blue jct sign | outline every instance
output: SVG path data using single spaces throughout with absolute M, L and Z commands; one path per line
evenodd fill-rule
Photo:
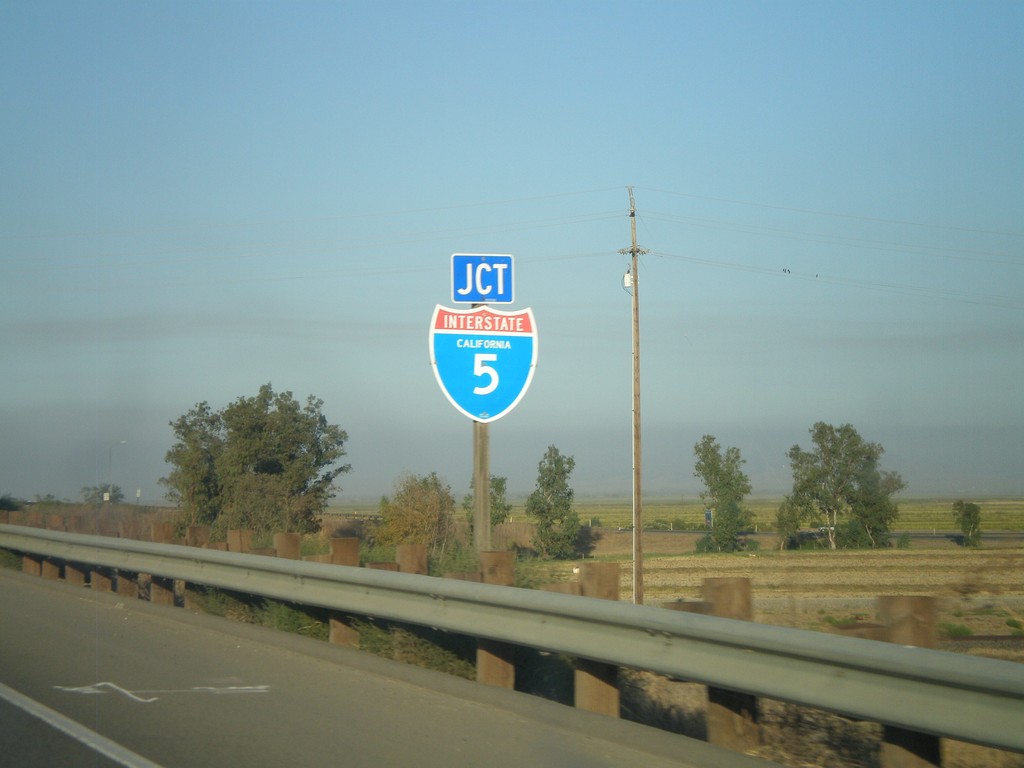
M 470 310 L 449 309 L 438 305 L 435 309 L 430 330 L 430 355 L 435 375 L 443 392 L 456 409 L 473 420 L 484 422 L 494 421 L 506 414 L 522 399 L 532 379 L 537 359 L 537 342 L 536 329 L 531 308 L 508 313 L 483 307 Z
M 493 304 L 513 304 L 513 257 L 509 255 L 487 254 L 452 254 L 452 301 L 458 303 Z

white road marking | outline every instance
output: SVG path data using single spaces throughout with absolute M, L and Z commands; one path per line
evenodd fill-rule
M 29 714 L 45 722 L 52 727 L 111 760 L 127 768 L 163 768 L 158 764 L 91 730 L 36 701 L 0 683 L 0 697 Z
M 157 700 L 157 697 L 149 698 L 143 698 L 110 682 L 99 682 L 92 685 L 76 687 L 72 687 L 54 686 L 54 688 L 61 691 L 88 694 L 103 694 L 108 691 L 100 689 L 109 689 L 122 694 L 131 699 L 141 703 L 150 703 Z
M 260 694 L 269 692 L 270 687 L 266 685 L 252 686 L 237 686 L 219 687 L 197 686 L 190 689 L 176 690 L 147 690 L 131 691 L 123 688 L 113 683 L 103 681 L 91 685 L 74 687 L 53 686 L 58 690 L 89 695 L 94 694 L 102 694 L 112 691 L 123 695 L 140 703 L 151 703 L 158 700 L 158 696 L 146 698 L 139 694 L 164 694 L 203 693 L 218 695 L 233 694 Z

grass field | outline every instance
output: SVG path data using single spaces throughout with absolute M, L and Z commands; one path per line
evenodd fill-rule
M 679 499 L 653 498 L 644 500 L 642 509 L 645 528 L 657 528 L 677 530 L 699 530 L 704 528 L 704 508 L 698 499 Z M 908 499 L 898 502 L 900 515 L 894 527 L 898 531 L 956 531 L 951 511 L 954 499 Z M 607 528 L 625 528 L 632 525 L 632 507 L 630 499 L 578 499 L 574 507 L 584 523 L 600 521 L 600 525 Z M 1024 499 L 967 499 L 981 506 L 981 522 L 983 530 L 1024 530 Z M 775 516 L 781 499 L 755 499 L 747 500 L 746 506 L 753 512 L 756 530 L 765 532 L 774 530 Z M 378 514 L 378 504 L 340 504 L 331 507 L 329 512 L 337 514 L 372 516 Z M 526 522 L 525 500 L 513 500 L 512 521 Z

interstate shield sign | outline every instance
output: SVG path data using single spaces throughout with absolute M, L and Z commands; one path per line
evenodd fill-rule
M 452 309 L 437 304 L 432 318 L 429 341 L 431 362 L 437 380 L 444 394 L 456 409 L 476 422 L 492 422 L 507 414 L 523 397 L 533 377 L 537 358 L 537 334 L 532 310 L 500 311 L 485 306 L 467 310 Z

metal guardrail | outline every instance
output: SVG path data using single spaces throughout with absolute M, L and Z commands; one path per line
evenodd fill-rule
M 52 531 L 0 524 L 0 547 L 53 559 L 175 579 L 344 612 L 400 621 L 672 676 L 721 688 L 786 701 L 910 730 L 1024 753 L 1024 665 L 945 652 L 568 595 L 400 573 Z

